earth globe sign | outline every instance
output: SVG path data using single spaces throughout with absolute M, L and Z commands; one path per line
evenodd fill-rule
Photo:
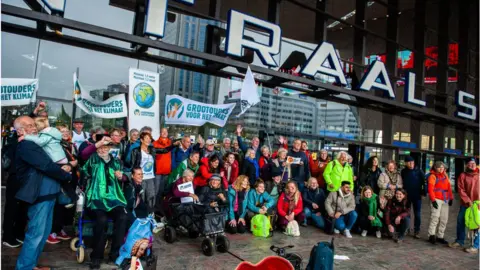
M 142 108 L 148 109 L 148 108 L 152 107 L 155 101 L 155 92 L 152 87 L 152 86 L 146 83 L 141 83 L 137 85 L 136 85 L 133 91 L 133 97 L 136 104 Z
M 146 163 L 144 168 L 145 172 L 149 172 L 152 171 L 153 167 L 153 163 L 149 162 L 147 163 Z

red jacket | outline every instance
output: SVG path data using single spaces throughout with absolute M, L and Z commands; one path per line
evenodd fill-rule
M 309 164 L 311 176 L 317 179 L 320 188 L 324 188 L 325 186 L 325 180 L 323 176 L 324 171 L 326 167 L 330 161 L 327 157 L 326 161 L 321 163 L 320 159 L 314 160 L 313 160 L 310 155 Z
M 237 160 L 235 160 L 233 164 L 231 166 L 230 178 L 228 178 L 228 174 L 226 169 L 223 166 L 220 171 L 224 173 L 224 178 L 227 180 L 228 184 L 233 184 L 237 178 L 239 174 L 239 165 Z
M 201 164 L 197 173 L 197 176 L 195 176 L 194 181 L 194 185 L 197 187 L 203 187 L 208 185 L 208 181 L 212 176 L 214 174 L 211 170 L 209 166 L 209 159 L 206 157 L 201 159 L 200 164 Z M 225 177 L 222 177 L 222 181 L 224 189 L 228 189 L 228 183 Z
M 427 180 L 428 184 L 428 191 L 429 197 L 432 202 L 436 200 L 434 199 L 442 200 L 447 203 L 449 200 L 453 200 L 453 195 L 450 182 L 448 177 L 445 172 L 442 174 L 437 173 L 433 170 L 431 170 L 431 173 Z
M 262 169 L 265 165 L 269 165 L 267 164 L 269 163 L 267 159 L 262 155 L 259 159 L 259 168 Z
M 287 199 L 285 197 L 285 193 L 282 193 L 279 198 L 278 200 L 277 207 L 278 214 L 283 217 L 284 217 L 287 215 L 289 207 L 289 203 Z M 300 195 L 297 204 L 295 207 L 293 213 L 294 211 L 295 216 L 300 214 L 303 210 L 303 202 L 301 194 Z
M 480 188 L 479 169 L 475 167 L 475 171 L 471 172 L 465 172 L 461 173 L 458 179 L 458 191 L 460 199 L 462 205 L 467 207 L 469 202 L 472 202 L 476 200 L 480 200 L 479 190 Z
M 156 154 L 155 156 L 156 162 L 156 169 L 155 174 L 158 175 L 167 175 L 171 173 L 171 165 L 172 163 L 171 152 L 167 152 L 169 153 L 160 154 Z M 154 149 L 155 148 L 166 148 L 170 146 L 171 146 L 172 142 L 169 138 L 164 138 L 160 137 L 159 139 L 153 142 Z

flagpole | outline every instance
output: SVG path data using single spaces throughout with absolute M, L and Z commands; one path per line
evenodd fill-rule
M 77 107 L 75 101 L 75 81 L 74 83 L 74 92 L 72 94 L 72 108 L 71 121 L 70 125 L 72 132 L 73 130 L 73 122 L 76 116 L 76 109 Z M 77 79 L 78 81 L 79 75 L 79 68 L 78 66 L 76 70 Z

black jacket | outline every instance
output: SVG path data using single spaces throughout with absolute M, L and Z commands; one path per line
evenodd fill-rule
M 294 157 L 296 158 L 300 158 L 303 163 L 303 165 L 297 164 L 292 164 L 290 165 L 291 171 L 291 176 L 292 180 L 299 182 L 303 181 L 307 182 L 309 177 L 310 177 L 309 165 L 309 161 L 305 153 L 301 151 L 296 152 L 292 150 L 288 151 L 288 156 Z
M 249 161 L 248 160 L 244 160 L 240 171 L 240 175 L 244 175 L 248 177 L 249 179 L 250 186 L 253 187 L 257 179 L 256 174 L 255 166 Z
M 141 147 L 136 147 L 138 148 L 133 149 L 131 155 L 131 168 L 140 167 L 142 158 L 141 149 Z M 156 160 L 155 155 L 156 153 L 154 148 L 152 147 L 148 147 L 148 153 L 152 156 L 153 160 L 153 167 L 155 170 L 156 166 Z
M 152 211 L 145 202 L 144 197 L 145 193 L 141 185 L 137 185 L 132 181 L 128 180 L 124 185 L 123 190 L 127 204 L 126 210 L 132 214 L 134 209 L 136 218 L 146 218 Z M 136 202 L 139 197 L 139 203 L 135 206 Z
M 371 168 L 364 169 L 361 174 L 359 181 L 360 187 L 362 188 L 368 185 L 369 186 L 373 188 L 374 193 L 378 195 L 380 190 L 378 186 L 378 179 L 382 172 L 381 172 L 380 168 L 377 167 L 376 171 L 372 172 Z
M 319 212 L 323 214 L 325 213 L 325 201 L 326 197 L 323 190 L 319 188 L 315 189 L 317 190 L 312 190 L 306 187 L 302 195 L 303 203 L 304 207 L 308 208 L 314 212 Z M 319 207 L 316 211 L 313 208 L 312 203 L 316 203 Z
M 224 207 L 228 206 L 228 195 L 226 191 L 221 187 L 217 189 L 213 189 L 208 186 L 204 186 L 206 187 L 201 188 L 199 194 L 198 193 L 199 200 L 203 205 L 208 206 L 209 206 L 209 204 L 213 202 L 217 202 L 220 207 Z M 220 193 L 224 195 L 226 201 L 222 201 L 218 196 Z

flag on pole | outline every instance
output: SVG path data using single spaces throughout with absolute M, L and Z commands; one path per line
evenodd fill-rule
M 257 86 L 255 83 L 254 77 L 249 65 L 244 79 L 243 82 L 241 90 L 241 111 L 239 115 L 237 117 L 241 116 L 242 114 L 246 112 L 246 110 L 260 102 L 260 98 L 257 91 Z

